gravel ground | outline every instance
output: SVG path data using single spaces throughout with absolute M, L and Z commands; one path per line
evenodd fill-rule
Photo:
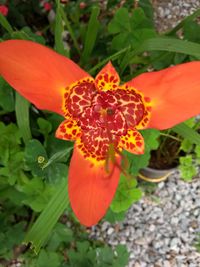
M 145 197 L 139 202 L 133 205 L 128 212 L 124 223 L 112 224 L 105 222 L 101 225 L 94 227 L 91 231 L 91 237 L 104 241 L 113 246 L 120 244 L 126 244 L 130 254 L 130 261 L 128 267 L 200 267 L 200 253 L 197 252 L 194 246 L 197 238 L 197 235 L 200 231 L 200 177 L 196 178 L 193 182 L 187 183 L 181 180 L 178 173 L 174 173 L 166 182 L 161 182 L 152 197 Z M 162 32 L 170 29 L 186 16 L 192 13 L 200 7 L 200 0 L 152 0 L 155 10 L 155 18 L 158 31 Z
M 168 30 L 173 27 L 177 25 L 184 17 L 191 14 L 200 7 L 200 0 L 152 0 L 155 10 L 155 18 L 157 29 L 161 32 Z
M 200 230 L 200 177 L 196 178 L 192 183 L 186 183 L 180 179 L 178 173 L 174 173 L 166 182 L 161 182 L 158 186 L 153 196 L 149 197 L 145 197 L 139 202 L 133 205 L 128 212 L 126 218 L 122 223 L 116 224 L 112 224 L 105 222 L 101 225 L 93 228 L 91 234 L 91 238 L 96 238 L 104 241 L 113 246 L 120 244 L 126 244 L 130 254 L 130 261 L 128 267 L 200 267 L 200 254 L 196 252 L 195 245 L 197 234 Z

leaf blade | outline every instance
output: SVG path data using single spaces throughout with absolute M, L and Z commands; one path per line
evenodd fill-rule
M 65 180 L 65 182 L 61 184 L 58 188 L 56 192 L 46 207 L 40 215 L 30 230 L 26 235 L 24 241 L 25 245 L 31 243 L 31 248 L 33 248 L 36 254 L 38 253 L 48 238 L 53 228 L 57 222 L 59 218 L 67 207 L 69 203 L 69 201 L 67 191 L 67 183 Z

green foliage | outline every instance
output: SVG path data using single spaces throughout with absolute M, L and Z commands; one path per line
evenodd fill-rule
M 129 45 L 130 45 L 135 48 L 136 47 L 140 45 L 143 41 L 149 38 L 157 36 L 156 35 L 155 31 L 153 28 L 152 22 L 146 16 L 142 8 L 138 8 L 133 10 L 132 14 L 129 14 L 128 9 L 124 8 L 119 8 L 121 9 L 118 9 L 114 17 L 111 21 L 108 26 L 108 30 L 110 34 L 115 34 L 115 35 L 112 41 L 112 48 L 115 50 L 119 50 L 123 48 L 124 48 L 124 44 Z
M 63 37 L 62 35 L 64 31 L 64 28 L 62 20 L 62 15 L 61 11 L 62 7 L 61 6 L 60 1 L 57 0 L 56 3 L 57 7 L 56 11 L 55 26 L 55 31 L 54 29 L 55 35 L 55 50 L 59 53 L 66 56 L 69 56 L 69 51 L 64 46 Z
M 23 259 L 24 266 L 35 267 L 88 266 L 106 267 L 111 266 L 122 267 L 127 265 L 129 256 L 125 246 L 119 246 L 112 248 L 98 241 L 89 239 L 85 231 L 73 218 L 69 206 L 69 201 L 67 191 L 67 177 L 73 143 L 56 139 L 54 135 L 59 123 L 64 120 L 60 115 L 39 111 L 20 96 L 13 93 L 13 89 L 0 77 L 0 207 L 0 258 L 6 260 L 6 266 L 10 266 L 13 258 Z M 98 1 L 93 5 L 84 5 L 79 1 L 68 1 L 67 5 L 62 4 L 58 1 L 50 1 L 52 8 L 56 13 L 55 18 L 49 22 L 50 13 L 44 9 L 42 1 L 30 0 L 28 5 L 26 1 L 8 1 L 9 11 L 7 18 L 0 13 L 0 28 L 1 40 L 14 39 L 21 39 L 34 41 L 51 47 L 64 56 L 70 57 L 93 75 L 111 59 L 121 76 L 122 81 L 127 80 L 153 66 L 157 70 L 172 65 L 200 58 L 200 29 L 196 18 L 200 15 L 200 11 L 195 12 L 170 31 L 161 35 L 155 31 L 153 18 L 153 9 L 150 0 L 139 0 L 139 7 L 135 8 L 132 0 L 125 1 L 124 6 L 119 8 L 118 1 L 114 0 L 109 1 L 105 9 L 98 7 Z M 126 171 L 130 174 L 130 178 L 122 176 L 114 199 L 104 219 L 113 223 L 124 220 L 126 210 L 135 202 L 141 198 L 142 194 L 134 178 L 138 173 L 139 169 L 148 165 L 150 158 L 151 151 L 158 149 L 160 136 L 160 131 L 150 129 L 141 131 L 145 141 L 145 153 L 141 155 L 135 155 L 124 152 L 130 164 Z M 200 161 L 200 140 L 198 132 L 199 126 L 194 119 L 173 128 L 177 138 L 181 140 L 180 150 L 185 153 L 180 159 L 180 168 L 183 178 L 188 181 L 196 174 L 198 165 Z M 37 255 L 30 251 L 24 251 L 22 241 L 31 246 Z M 182 39 L 177 36 L 177 30 L 182 30 L 183 34 Z M 149 187 L 149 195 L 155 189 Z M 68 33 L 63 39 L 63 31 Z M 19 250 L 19 256 L 14 254 Z
M 100 11 L 99 7 L 95 6 L 92 9 L 91 15 L 89 20 L 86 34 L 84 42 L 84 47 L 83 52 L 81 58 L 82 64 L 83 64 L 89 59 L 91 54 L 94 47 L 98 32 L 100 25 L 100 24 L 98 20 L 98 16 Z
M 5 81 L 1 76 L 0 79 L 0 107 L 6 112 L 11 112 L 15 110 L 14 92 L 13 91 L 12 87 L 7 83 Z
M 193 160 L 192 155 L 188 155 L 184 157 L 180 157 L 180 163 L 179 170 L 181 171 L 181 175 L 183 179 L 187 181 L 191 181 L 193 176 L 194 177 L 197 173 L 197 170 L 195 166 L 193 164 Z
M 186 181 L 191 181 L 194 176 L 197 175 L 197 171 L 200 160 L 200 137 L 197 131 L 199 127 L 199 123 L 196 123 L 196 121 L 193 117 L 185 122 L 174 127 L 173 130 L 181 136 L 182 140 L 181 139 L 180 151 L 183 151 L 186 155 L 179 158 L 179 169 L 181 173 L 181 177 Z
M 112 211 L 117 212 L 115 213 L 126 211 L 132 204 L 140 199 L 142 195 L 142 191 L 141 193 L 140 189 L 136 188 L 137 183 L 135 179 L 131 178 L 133 177 L 128 178 L 123 175 L 121 175 L 120 180 L 117 191 L 113 200 L 110 207 L 111 207 Z
M 110 222 L 110 223 L 114 223 L 122 221 L 125 219 L 126 211 L 126 210 L 121 212 L 117 212 L 117 213 L 111 210 L 113 209 L 109 208 L 105 216 L 104 215 L 104 220 Z
M 153 129 L 142 130 L 141 132 L 144 138 L 145 146 L 145 150 L 144 154 L 140 155 L 134 155 L 127 152 L 125 152 L 125 154 L 128 158 L 130 166 L 129 170 L 132 175 L 137 175 L 140 169 L 145 167 L 148 165 L 150 157 L 150 154 L 151 150 L 155 150 L 157 149 L 159 145 L 158 138 L 160 134 L 161 133 L 157 130 Z

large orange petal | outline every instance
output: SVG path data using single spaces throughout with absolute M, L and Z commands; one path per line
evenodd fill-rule
M 61 108 L 62 108 L 63 95 L 65 87 L 74 82 L 89 75 L 78 66 L 74 62 L 67 58 L 58 54 L 52 50 L 44 46 L 30 41 L 20 40 L 11 40 L 0 43 L 0 75 L 2 75 L 6 81 L 22 95 L 37 106 L 38 108 L 53 111 L 62 114 Z
M 135 78 L 129 82 L 127 84 L 132 86 L 144 93 L 145 97 L 150 97 L 152 101 L 152 112 L 150 122 L 148 128 L 166 129 L 171 127 L 183 121 L 200 113 L 200 61 L 195 61 L 193 62 L 187 63 L 168 68 L 160 71 L 142 74 Z
M 86 226 L 91 226 L 97 224 L 100 219 L 104 216 L 114 196 L 118 183 L 120 174 L 120 170 L 116 166 L 112 168 L 110 166 L 110 173 L 106 172 L 104 164 L 95 165 L 91 163 L 91 161 L 84 159 L 84 158 L 76 146 L 75 147 L 69 169 L 69 180 L 68 185 L 69 197 L 72 208 L 76 216 L 81 223 Z
M 111 62 L 108 62 L 97 75 L 95 79 L 95 83 L 98 90 L 106 91 L 109 90 L 113 90 L 117 89 L 120 82 L 120 78 L 118 74 L 113 66 Z

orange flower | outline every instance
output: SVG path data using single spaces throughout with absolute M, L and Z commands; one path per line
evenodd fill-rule
M 66 140 L 76 141 L 69 170 L 68 187 L 70 202 L 73 210 L 80 222 L 87 226 L 94 225 L 103 217 L 113 198 L 118 184 L 120 173 L 124 169 L 120 167 L 121 157 L 121 151 L 125 149 L 134 154 L 141 154 L 144 150 L 144 141 L 138 130 L 148 128 L 166 129 L 189 118 L 198 114 L 200 110 L 199 100 L 200 94 L 200 61 L 187 63 L 165 69 L 161 71 L 143 74 L 120 86 L 120 78 L 110 62 L 93 78 L 72 61 L 41 45 L 29 41 L 17 40 L 11 40 L 0 43 L 0 73 L 11 86 L 40 109 L 44 109 L 60 113 L 65 119 L 57 129 L 56 137 Z

